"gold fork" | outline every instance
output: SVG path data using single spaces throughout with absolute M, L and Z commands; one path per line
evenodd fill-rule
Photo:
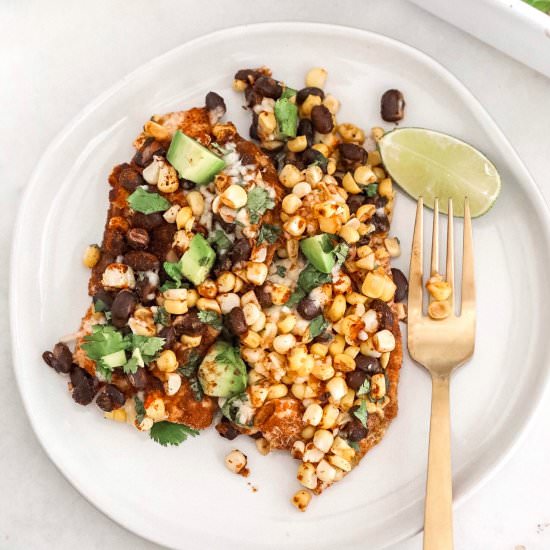
M 453 370 L 467 361 L 473 354 L 475 342 L 475 293 L 471 218 L 467 197 L 464 207 L 463 265 L 462 270 L 461 309 L 459 317 L 455 314 L 454 291 L 453 204 L 449 198 L 448 211 L 446 278 L 452 289 L 450 300 L 451 314 L 446 319 L 435 320 L 423 314 L 423 199 L 418 200 L 410 266 L 408 305 L 408 347 L 411 357 L 428 370 L 432 379 L 432 397 L 424 528 L 424 550 L 453 550 L 452 499 L 452 481 L 450 435 L 449 388 L 450 376 Z M 436 198 L 434 209 L 431 260 L 431 276 L 439 274 L 439 256 L 438 233 L 439 226 L 438 203 Z

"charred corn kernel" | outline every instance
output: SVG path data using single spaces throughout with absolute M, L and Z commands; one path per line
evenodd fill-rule
M 333 158 L 329 158 L 328 162 L 327 163 L 327 175 L 333 175 L 336 171 L 336 166 L 337 168 L 336 162 Z
M 383 352 L 380 358 L 380 363 L 381 367 L 385 369 L 387 366 L 388 365 L 391 354 L 390 352 Z
M 294 194 L 289 194 L 283 199 L 282 204 L 282 208 L 284 212 L 290 215 L 294 214 L 302 205 L 302 201 L 299 197 Z
M 385 281 L 384 289 L 380 297 L 380 299 L 386 302 L 393 300 L 395 293 L 397 287 L 393 281 L 390 277 L 386 276 Z
M 344 316 L 346 308 L 346 300 L 344 294 L 338 294 L 334 299 L 328 311 L 327 312 L 327 316 L 330 321 L 335 322 L 339 320 Z
M 443 301 L 448 299 L 451 295 L 452 290 L 450 284 L 446 281 L 442 280 L 440 276 L 435 276 L 430 278 L 426 285 L 426 287 L 431 297 L 439 301 Z
M 369 272 L 365 278 L 362 285 L 362 293 L 366 296 L 370 298 L 380 298 L 385 289 L 386 283 L 385 275 L 381 273 L 373 272 Z
M 331 361 L 326 360 L 331 358 L 325 358 L 325 359 L 315 364 L 312 370 L 312 375 L 318 379 L 323 381 L 330 380 L 334 376 L 335 372 L 331 362 Z
M 352 305 L 363 304 L 366 302 L 367 298 L 363 295 L 357 292 L 350 292 L 346 294 L 346 300 L 348 304 Z
M 317 485 L 317 478 L 314 465 L 308 462 L 302 462 L 298 468 L 297 478 L 301 485 L 307 488 L 311 489 L 315 489 Z
M 171 140 L 172 136 L 169 130 L 160 124 L 151 120 L 150 120 L 145 123 L 144 128 L 144 133 L 148 136 L 154 137 L 156 139 L 162 141 L 167 141 Z
M 357 194 L 361 193 L 361 188 L 357 184 L 352 175 L 349 171 L 344 176 L 342 180 L 342 186 L 348 193 L 353 194 Z
M 373 338 L 373 343 L 376 350 L 381 353 L 394 351 L 395 347 L 395 340 L 394 336 L 392 332 L 386 329 L 384 329 L 376 333 Z
M 307 441 L 311 440 L 312 439 L 315 432 L 315 427 L 311 426 L 307 426 L 302 430 L 301 434 L 301 438 Z M 315 449 L 318 453 L 319 451 L 313 446 L 312 442 L 311 444 L 306 444 L 306 446 L 304 456 L 304 461 L 305 459 L 305 454 L 308 450 L 308 445 L 310 446 L 309 447 Z M 313 460 L 307 460 L 313 462 L 315 461 Z
M 163 164 L 159 169 L 159 175 L 158 179 L 157 186 L 160 191 L 164 193 L 173 193 L 178 190 L 179 186 L 179 181 L 177 173 L 175 169 L 171 166 L 167 164 Z
M 186 348 L 190 348 L 197 347 L 199 346 L 202 340 L 202 336 L 200 335 L 193 336 L 184 334 L 180 337 L 180 341 Z
M 219 303 L 214 299 L 209 299 L 201 297 L 197 300 L 197 304 L 198 309 L 205 310 L 214 311 L 221 314 L 221 309 Z
M 241 298 L 241 302 L 242 306 L 246 305 L 247 304 L 252 303 L 259 307 L 260 307 L 260 305 L 257 297 L 255 291 L 251 290 L 243 294 Z
M 252 349 L 258 348 L 260 346 L 261 342 L 261 338 L 259 334 L 251 330 L 249 330 L 246 334 L 242 341 L 245 345 Z
M 349 346 L 345 349 L 344 353 L 354 359 L 355 359 L 360 352 L 360 348 L 357 346 Z
M 191 207 L 182 207 L 178 212 L 176 216 L 176 224 L 179 229 L 183 229 L 186 225 L 188 221 L 192 218 L 193 214 Z
M 323 171 L 319 166 L 315 165 L 310 165 L 306 170 L 305 175 L 307 183 L 311 185 L 315 185 L 321 182 L 323 178 Z M 303 196 L 311 192 L 311 186 L 308 191 L 301 196 Z
M 362 245 L 364 246 L 359 247 L 356 249 L 357 255 L 359 258 L 363 258 L 373 254 L 373 251 L 371 247 L 367 245 Z
M 327 107 L 331 114 L 336 115 L 340 107 L 340 103 L 338 99 L 332 95 L 328 93 L 323 100 L 323 105 Z
M 286 244 L 286 249 L 288 256 L 288 258 L 292 260 L 296 260 L 298 256 L 299 252 L 299 241 L 295 239 L 289 239 Z
M 186 301 L 174 300 L 164 300 L 164 307 L 167 312 L 168 313 L 176 315 L 181 315 L 187 313 L 188 309 L 188 305 Z
M 149 417 L 145 416 L 141 423 L 137 426 L 140 431 L 149 431 L 152 427 L 154 423 L 153 419 Z
M 308 405 L 305 411 L 302 418 L 304 422 L 310 425 L 314 426 L 318 426 L 322 419 L 323 414 L 323 410 L 321 406 L 315 403 Z
M 97 244 L 93 244 L 88 246 L 85 251 L 83 258 L 83 263 L 86 267 L 91 269 L 96 266 L 99 261 L 101 254 L 100 248 Z
M 210 279 L 206 279 L 203 283 L 200 284 L 197 288 L 199 295 L 205 298 L 215 298 L 217 294 L 218 290 L 217 289 L 217 285 L 214 281 Z
M 112 410 L 114 411 L 106 412 L 104 414 L 104 418 L 112 420 L 118 422 L 126 422 L 127 418 L 127 414 L 124 408 L 121 408 L 117 409 Z
M 337 402 L 341 400 L 346 394 L 348 389 L 347 385 L 343 377 L 338 376 L 333 378 L 327 382 L 326 387 L 331 396 L 333 400 Z M 336 360 L 339 355 L 334 359 Z
M 292 193 L 301 199 L 306 196 L 312 192 L 312 188 L 309 182 L 305 181 L 306 182 L 301 182 L 297 184 L 293 187 Z
M 360 345 L 360 348 L 361 354 L 365 355 L 365 356 L 378 358 L 381 357 L 381 353 L 376 350 L 373 343 L 373 340 L 374 339 L 370 338 L 364 342 Z
M 324 87 L 328 73 L 325 69 L 317 67 L 310 69 L 306 75 L 305 81 L 306 87 L 316 87 L 321 89 Z
M 381 374 L 375 374 L 371 377 L 371 381 L 370 394 L 374 400 L 380 399 L 385 396 L 386 392 L 386 384 L 385 375 L 380 373 Z
M 346 344 L 345 341 L 344 337 L 341 335 L 337 335 L 334 339 L 329 346 L 329 351 L 330 355 L 334 357 L 339 354 L 343 353 Z
M 156 185 L 158 181 L 160 167 L 162 163 L 158 157 L 154 156 L 152 162 L 143 170 L 142 175 L 143 179 L 150 185 Z
M 177 214 L 181 208 L 181 206 L 177 204 L 174 204 L 168 209 L 164 212 L 163 217 L 167 223 L 176 223 Z
M 249 326 L 253 325 L 258 319 L 260 317 L 261 311 L 258 305 L 253 302 L 249 302 L 244 305 L 242 309 L 246 323 Z
M 174 372 L 178 367 L 178 362 L 175 353 L 171 350 L 164 350 L 156 360 L 156 364 L 158 369 L 163 372 Z
M 249 262 L 247 263 L 246 274 L 247 280 L 251 283 L 257 286 L 262 285 L 265 281 L 267 277 L 268 273 L 268 268 L 265 263 Z
M 277 322 L 277 326 L 279 333 L 284 334 L 291 333 L 294 328 L 296 324 L 297 320 L 296 316 L 294 314 L 290 314 L 285 317 Z
M 341 226 L 341 222 L 335 218 L 322 217 L 318 219 L 319 223 L 319 227 L 322 232 L 334 234 L 338 233 Z
M 273 283 L 271 286 L 271 298 L 274 305 L 282 305 L 286 303 L 291 296 L 291 292 L 289 287 L 285 285 Z
M 325 357 L 328 353 L 328 346 L 324 344 L 320 343 L 315 343 L 311 345 L 310 350 L 311 353 L 319 357 Z
M 329 463 L 333 466 L 345 472 L 351 471 L 352 467 L 351 463 L 343 457 L 336 455 L 332 455 L 328 457 Z
M 360 206 L 356 212 L 356 217 L 362 222 L 363 222 L 371 218 L 375 214 L 376 210 L 376 209 L 375 205 L 370 204 L 367 204 Z
M 265 352 L 261 349 L 255 349 L 244 347 L 241 350 L 242 358 L 252 366 L 255 368 L 260 368 L 260 361 L 263 361 L 265 358 Z
M 192 210 L 193 215 L 196 217 L 200 217 L 204 211 L 205 203 L 203 195 L 197 191 L 190 191 L 186 196 L 187 203 Z
M 345 396 L 340 400 L 339 407 L 342 411 L 348 411 L 353 405 L 355 398 L 355 392 L 352 388 L 348 388 L 348 391 L 347 391 Z
M 273 399 L 278 399 L 284 397 L 288 394 L 288 387 L 284 384 L 276 384 L 274 385 L 273 385 L 269 388 L 267 398 L 268 400 Z
M 199 297 L 197 291 L 193 289 L 189 289 L 187 293 L 187 306 L 190 308 L 195 306 Z
M 163 292 L 163 297 L 168 300 L 186 301 L 188 296 L 188 290 L 183 288 L 181 289 L 169 289 Z
M 365 134 L 363 130 L 352 124 L 348 123 L 338 124 L 337 130 L 341 137 L 343 141 L 347 143 L 352 142 L 362 144 L 365 140 Z
M 259 316 L 257 320 L 255 322 L 250 328 L 255 332 L 261 332 L 264 328 L 266 324 L 266 314 L 261 311 Z
M 180 375 L 176 373 L 170 373 L 167 377 L 164 386 L 165 391 L 166 395 L 171 396 L 177 394 L 181 386 L 182 381 Z
M 381 161 L 381 156 L 378 150 L 376 150 L 368 152 L 368 156 L 367 163 L 372 166 L 375 167 L 381 164 L 382 160 Z
M 291 392 L 296 398 L 300 400 L 304 399 L 306 386 L 302 383 L 294 383 L 291 388 Z
M 313 149 L 321 153 L 324 157 L 328 157 L 330 155 L 330 151 L 327 145 L 323 143 L 317 143 L 312 146 L 312 150 Z
M 241 186 L 236 184 L 232 184 L 222 193 L 221 197 L 221 201 L 226 205 L 234 210 L 238 210 L 246 205 L 248 196 L 246 190 Z
M 288 221 L 283 224 L 284 230 L 292 236 L 297 237 L 301 236 L 304 232 L 306 228 L 306 221 L 304 217 L 297 215 L 293 215 L 295 216 L 290 217 Z
M 269 454 L 270 450 L 271 450 L 269 442 L 265 439 L 265 438 L 261 437 L 260 438 L 255 440 L 256 447 L 260 454 L 265 456 L 265 455 Z
M 384 128 L 378 127 L 373 127 L 371 130 L 372 135 L 373 139 L 377 142 L 384 136 L 385 132 Z
M 230 452 L 225 458 L 225 463 L 228 469 L 234 473 L 239 473 L 246 467 L 247 461 L 247 457 L 240 451 L 235 449 Z
M 280 172 L 279 177 L 280 182 L 287 188 L 293 188 L 298 182 L 304 181 L 305 177 L 303 173 L 293 164 L 286 164 Z
M 299 510 L 302 512 L 305 512 L 311 500 L 311 493 L 305 490 L 298 490 L 293 496 L 291 500 L 292 504 Z
M 218 277 L 216 281 L 217 292 L 222 293 L 229 293 L 234 289 L 236 278 L 234 274 L 230 272 L 222 272 Z
M 243 91 L 247 88 L 247 84 L 245 81 L 237 79 L 234 79 L 233 82 L 232 86 L 235 91 L 240 92 L 245 92 Z
M 336 476 L 336 471 L 334 467 L 327 461 L 323 459 L 318 463 L 316 470 L 317 477 L 323 482 L 330 483 L 334 481 Z
M 290 152 L 300 152 L 304 151 L 307 147 L 307 139 L 305 135 L 301 135 L 287 142 L 287 146 Z
M 300 114 L 302 118 L 310 118 L 313 107 L 316 106 L 321 105 L 322 101 L 320 97 L 315 95 L 308 95 L 304 102 L 302 104 L 300 108 Z
M 355 266 L 359 269 L 361 269 L 371 271 L 374 269 L 375 263 L 375 257 L 374 253 L 371 253 L 371 254 L 358 260 L 355 262 Z
M 357 183 L 363 185 L 367 185 L 376 181 L 376 177 L 369 165 L 364 166 L 360 166 L 355 169 L 354 174 L 354 178 Z
M 357 230 L 350 227 L 346 225 L 340 230 L 339 235 L 344 240 L 349 244 L 354 244 L 360 240 L 360 236 Z
M 386 173 L 380 166 L 372 168 L 374 174 L 377 180 L 380 182 L 386 178 Z M 380 195 L 380 187 L 378 187 L 378 191 Z
M 378 326 L 379 326 L 377 314 L 375 310 L 370 309 L 362 316 L 362 320 L 364 324 L 364 330 L 369 333 L 373 333 L 378 331 Z
M 258 126 L 260 134 L 267 136 L 275 131 L 277 127 L 277 123 L 276 118 L 273 112 L 264 111 L 259 114 L 258 119 Z
M 398 257 L 400 254 L 400 243 L 398 239 L 395 237 L 391 237 L 393 238 L 385 238 L 384 240 L 384 244 L 391 258 L 392 257 Z
M 392 182 L 390 178 L 385 178 L 380 181 L 380 182 L 378 186 L 378 192 L 380 196 L 385 197 L 389 199 L 391 199 L 393 195 L 393 189 Z
M 235 286 L 233 290 L 237 293 L 241 291 L 244 285 L 244 282 L 242 278 L 238 277 L 236 279 Z
M 303 456 L 305 449 L 305 444 L 302 440 L 298 440 L 294 442 L 294 443 L 291 450 L 291 456 L 296 459 L 301 460 Z
M 331 432 L 325 429 L 320 429 L 315 432 L 313 438 L 313 442 L 316 448 L 320 450 L 324 453 L 327 453 L 330 449 L 333 443 L 334 438 Z
M 146 413 L 147 417 L 151 418 L 155 422 L 163 420 L 166 416 L 164 401 L 160 398 L 155 398 L 149 405 L 146 409 Z
M 275 337 L 273 341 L 273 347 L 276 352 L 284 355 L 288 353 L 296 344 L 296 337 L 292 334 L 282 334 Z
M 356 366 L 354 358 L 351 357 L 347 354 L 343 353 L 339 353 L 334 356 L 333 364 L 335 369 L 344 372 L 350 372 L 354 370 Z
M 346 440 L 338 436 L 334 438 L 334 442 L 331 448 L 331 452 L 335 455 L 340 456 L 348 460 L 352 460 L 355 455 L 355 451 L 349 444 Z
M 438 320 L 444 319 L 450 315 L 451 309 L 450 305 L 448 301 L 434 301 L 428 305 L 428 312 L 429 316 L 433 319 Z

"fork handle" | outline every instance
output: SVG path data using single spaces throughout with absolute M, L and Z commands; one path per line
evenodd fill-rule
M 452 497 L 452 481 L 451 458 L 449 393 L 449 376 L 442 377 L 432 374 L 432 400 L 429 445 L 428 466 L 425 507 L 424 536 L 423 550 L 453 550 Z

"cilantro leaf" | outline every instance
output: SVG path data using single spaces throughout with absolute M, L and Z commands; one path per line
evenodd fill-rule
M 217 250 L 219 252 L 227 250 L 231 248 L 233 244 L 224 231 L 220 229 L 216 229 L 208 238 L 208 243 L 214 246 Z
M 314 338 L 318 336 L 324 332 L 329 325 L 328 321 L 324 317 L 322 314 L 313 319 L 309 325 L 309 329 L 310 337 Z
M 298 279 L 297 284 L 306 294 L 321 285 L 332 281 L 332 277 L 330 273 L 323 273 L 317 270 L 312 264 L 308 264 L 300 273 Z
M 277 275 L 282 278 L 284 278 L 285 277 L 287 272 L 287 268 L 281 265 L 277 265 L 276 270 Z
M 367 423 L 368 415 L 366 405 L 366 400 L 362 399 L 360 406 L 357 409 L 353 411 L 353 415 L 358 419 L 365 428 L 367 428 Z
M 256 187 L 249 191 L 248 194 L 246 208 L 248 209 L 249 213 L 250 222 L 254 224 L 258 222 L 261 216 L 268 210 L 274 208 L 275 203 L 268 194 L 267 190 L 261 187 Z
M 297 95 L 297 90 L 287 86 L 284 87 L 281 97 L 283 99 L 289 99 L 294 96 Z
M 157 212 L 164 211 L 170 208 L 171 204 L 168 200 L 156 193 L 152 193 L 148 192 L 141 187 L 138 187 L 127 199 L 129 206 L 135 211 L 147 214 L 151 214 Z
M 140 424 L 141 424 L 146 414 L 146 413 L 143 401 L 138 397 L 136 395 L 134 398 L 136 415 L 136 419 L 139 425 Z
M 177 368 L 178 372 L 187 378 L 193 376 L 196 372 L 202 360 L 201 356 L 199 354 L 196 350 L 192 350 L 188 357 L 187 362 L 184 366 Z
M 119 351 L 128 349 L 129 345 L 128 341 L 112 325 L 101 325 L 97 324 L 92 326 L 92 333 L 84 336 L 84 343 L 81 347 L 89 358 L 94 361 L 98 361 L 105 356 Z
M 370 391 L 370 382 L 368 378 L 366 378 L 362 385 L 359 388 L 356 393 L 359 396 L 368 394 Z
M 165 261 L 163 264 L 163 269 L 167 274 L 176 284 L 181 285 L 183 276 L 181 270 L 179 262 L 171 262 Z
M 208 310 L 198 310 L 198 318 L 204 323 L 208 324 L 212 326 L 217 330 L 222 330 L 222 321 L 221 317 L 217 312 Z
M 363 188 L 363 192 L 365 193 L 367 197 L 371 198 L 375 196 L 377 193 L 378 188 L 378 184 L 376 183 L 372 183 L 367 185 L 367 186 Z
M 296 137 L 298 118 L 298 107 L 287 98 L 279 98 L 275 103 L 274 112 L 278 125 L 280 134 L 285 137 Z
M 172 445 L 177 446 L 186 440 L 190 436 L 194 437 L 199 435 L 199 431 L 182 424 L 178 424 L 165 421 L 154 423 L 150 431 L 150 438 L 161 445 L 164 446 Z
M 340 243 L 334 248 L 333 253 L 335 257 L 336 263 L 337 266 L 341 266 L 345 261 L 349 252 L 349 246 L 345 243 Z
M 348 442 L 349 446 L 355 450 L 356 452 L 360 451 L 360 446 L 358 442 L 356 441 L 349 441 L 348 439 Z
M 284 305 L 287 307 L 293 307 L 299 303 L 306 295 L 306 294 L 301 288 L 297 288 L 291 295 L 289 299 Z
M 170 315 L 166 310 L 164 307 L 158 307 L 158 308 L 154 316 L 154 320 L 155 324 L 160 324 L 164 326 L 168 326 L 170 322 Z
M 132 334 L 130 340 L 132 348 L 138 349 L 144 362 L 148 363 L 154 360 L 159 352 L 160 352 L 166 341 L 164 338 L 156 337 L 150 337 Z
M 135 374 L 140 366 L 139 361 L 137 357 L 132 357 L 123 365 L 123 369 L 124 373 L 129 374 Z
M 204 396 L 204 392 L 200 383 L 197 376 L 193 376 L 188 379 L 189 380 L 189 384 L 193 394 L 194 400 L 198 402 L 202 401 L 202 400 Z
M 281 232 L 281 228 L 275 225 L 263 224 L 260 229 L 258 237 L 258 243 L 267 242 L 270 244 L 274 244 L 277 240 Z

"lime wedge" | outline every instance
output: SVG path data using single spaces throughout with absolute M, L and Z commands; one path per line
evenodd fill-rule
M 452 197 L 455 216 L 463 216 L 464 198 L 468 196 L 472 217 L 479 217 L 490 209 L 499 195 L 501 184 L 500 177 L 494 165 L 480 152 L 469 144 L 446 134 L 420 128 L 401 128 L 385 134 L 378 144 L 381 156 L 387 172 L 391 177 L 403 190 L 416 199 L 422 196 L 426 206 L 433 208 L 435 198 L 439 198 L 440 211 L 447 212 L 447 199 Z

